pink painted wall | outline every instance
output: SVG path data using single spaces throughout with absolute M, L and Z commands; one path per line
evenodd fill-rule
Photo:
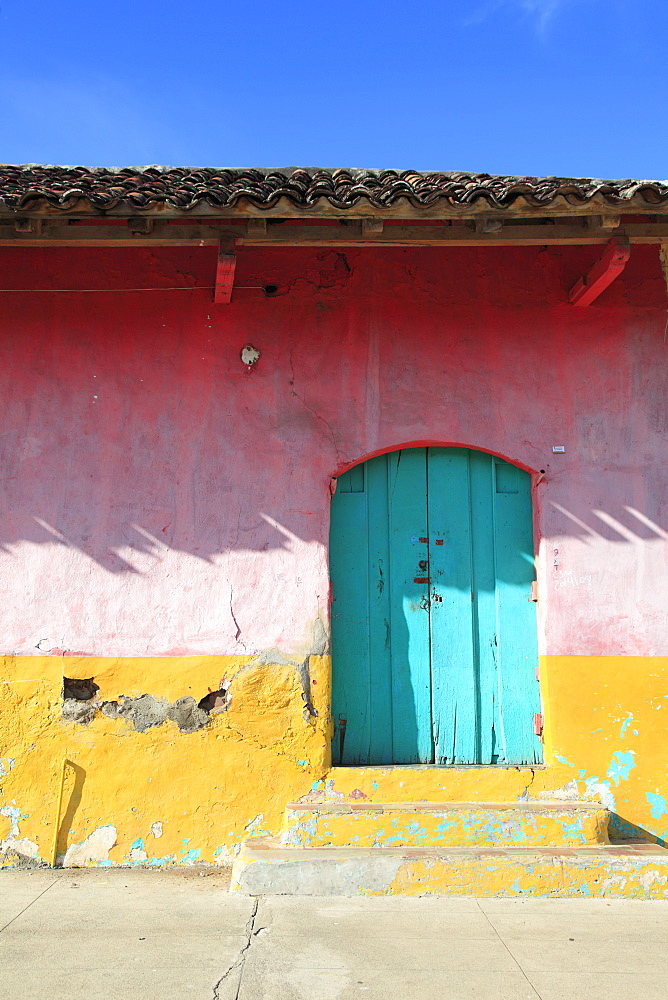
M 51 649 L 102 655 L 250 653 L 276 646 L 290 654 L 308 648 L 314 618 L 327 613 L 329 487 L 332 474 L 373 453 L 411 443 L 455 443 L 490 450 L 546 476 L 536 489 L 536 527 L 540 546 L 541 652 L 557 654 L 667 654 L 665 602 L 668 546 L 666 293 L 656 247 L 634 247 L 626 272 L 590 309 L 567 306 L 566 290 L 598 257 L 597 247 L 314 251 L 303 249 L 241 250 L 232 305 L 213 306 L 209 290 L 63 292 L 52 289 L 179 288 L 211 284 L 215 260 L 210 250 L 0 250 L 3 288 L 50 289 L 41 293 L 0 292 L 3 506 L 0 545 L 1 653 L 32 654 Z M 238 354 L 248 341 L 263 352 L 257 367 L 247 371 Z M 265 283 L 279 285 L 275 296 L 264 295 Z

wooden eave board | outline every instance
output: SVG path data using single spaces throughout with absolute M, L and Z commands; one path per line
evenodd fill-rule
M 297 206 L 287 198 L 282 198 L 270 207 L 259 207 L 242 198 L 232 206 L 213 206 L 203 201 L 189 209 L 173 208 L 163 203 L 153 203 L 144 208 L 129 209 L 125 200 L 118 205 L 104 210 L 95 210 L 86 199 L 73 200 L 64 207 L 53 206 L 44 199 L 35 199 L 31 206 L 15 210 L 0 205 L 0 218 L 63 217 L 96 218 L 124 218 L 146 216 L 165 219 L 182 218 L 194 219 L 207 218 L 224 218 L 347 219 L 377 218 L 405 220 L 473 219 L 483 217 L 503 219 L 538 218 L 554 218 L 628 214 L 642 214 L 668 216 L 668 204 L 655 205 L 641 198 L 634 198 L 617 205 L 612 205 L 602 197 L 596 196 L 585 202 L 558 197 L 548 205 L 536 206 L 520 195 L 511 206 L 504 208 L 496 206 L 483 197 L 468 205 L 453 204 L 444 199 L 429 207 L 414 207 L 407 198 L 402 198 L 385 210 L 362 201 L 353 208 L 336 207 L 323 197 L 311 206 Z
M 386 226 L 382 232 L 370 235 L 364 232 L 360 223 L 351 220 L 349 225 L 268 225 L 266 233 L 249 232 L 244 225 L 216 224 L 174 224 L 166 220 L 156 221 L 149 233 L 133 233 L 130 227 L 122 225 L 57 224 L 54 220 L 45 220 L 32 232 L 17 232 L 12 222 L 0 222 L 0 246 L 146 246 L 227 246 L 230 250 L 234 247 L 335 247 L 488 246 L 605 245 L 613 236 L 627 238 L 631 243 L 668 244 L 668 222 L 622 224 L 613 230 L 589 228 L 582 222 L 536 225 L 507 224 L 498 232 L 478 233 L 472 225 L 408 225 Z

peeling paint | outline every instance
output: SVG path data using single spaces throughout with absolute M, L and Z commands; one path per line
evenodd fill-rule
M 196 863 L 200 860 L 201 854 L 201 849 L 192 848 L 181 852 L 180 864 L 191 865 Z
M 538 798 L 543 799 L 572 800 L 577 800 L 581 797 L 578 784 L 576 780 L 572 779 L 561 787 L 553 790 L 549 789 L 541 790 L 538 794 Z
M 22 816 L 21 810 L 15 806 L 5 806 L 0 809 L 0 815 L 10 820 L 9 837 L 14 838 L 19 837 L 19 823 L 22 818 L 27 818 L 27 816 Z
M 4 759 L 5 760 L 0 759 L 0 780 L 6 775 L 10 773 L 13 769 L 16 761 L 14 757 L 9 757 Z
M 655 793 L 647 792 L 646 797 L 651 807 L 651 816 L 655 819 L 659 819 L 668 814 L 668 803 L 665 796 Z
M 588 798 L 597 799 L 612 812 L 616 812 L 616 804 L 615 797 L 611 790 L 609 783 L 599 781 L 598 777 L 594 776 L 585 780 L 585 790 L 582 798 Z
M 263 821 L 264 817 L 262 813 L 259 813 L 244 827 L 245 831 L 251 835 L 260 835 L 263 831 Z
M 117 832 L 115 826 L 109 825 L 98 828 L 80 843 L 70 845 L 65 854 L 62 864 L 62 868 L 77 867 L 84 867 L 94 863 L 103 864 L 109 862 L 109 852 L 116 844 Z
M 620 738 L 624 738 L 627 730 L 630 724 L 634 717 L 633 713 L 629 713 L 626 719 L 622 723 L 620 731 Z M 637 731 L 635 734 L 637 735 Z
M 490 864 L 490 856 L 484 849 L 454 854 L 443 852 L 428 858 L 410 859 L 399 854 L 383 856 L 381 852 L 363 851 L 355 858 L 334 851 L 329 859 L 301 852 L 292 861 L 277 851 L 256 852 L 249 850 L 234 861 L 232 889 L 252 895 L 290 894 L 295 895 L 426 895 L 445 894 L 450 896 L 501 897 L 524 896 L 665 899 L 668 893 L 668 861 L 588 853 L 587 858 L 557 853 L 521 858 L 516 854 Z
M 462 802 L 591 801 L 614 811 L 614 831 L 635 840 L 665 837 L 663 771 L 657 773 L 655 743 L 646 717 L 667 686 L 662 661 L 626 663 L 626 658 L 577 658 L 577 671 L 568 658 L 543 657 L 541 671 L 548 681 L 545 766 L 529 768 L 434 768 L 424 767 L 329 768 L 328 751 L 331 721 L 328 714 L 330 659 L 308 655 L 317 716 L 304 725 L 300 657 L 283 656 L 287 663 L 259 663 L 256 655 L 221 657 L 172 657 L 141 660 L 79 657 L 4 658 L 3 667 L 12 706 L 4 715 L 6 729 L 0 749 L 4 766 L 2 807 L 17 811 L 3 814 L 8 839 L 12 816 L 20 824 L 18 836 L 39 847 L 35 860 L 48 860 L 60 768 L 64 756 L 78 767 L 66 773 L 62 812 L 71 829 L 61 828 L 60 857 L 98 827 L 103 817 L 117 829 L 117 842 L 99 862 L 92 859 L 85 864 L 189 864 L 198 850 L 198 860 L 223 863 L 239 855 L 241 844 L 250 836 L 280 836 L 289 802 L 333 803 Z M 143 697 L 147 689 L 168 704 L 218 688 L 226 677 L 235 698 L 224 712 L 210 715 L 208 725 L 188 738 L 186 769 L 181 736 L 171 720 L 137 733 L 133 725 L 97 712 L 91 725 L 61 725 L 62 675 L 96 680 L 100 702 Z M 420 817 L 393 824 L 393 815 L 375 828 L 377 844 L 399 837 L 425 846 L 432 834 Z M 536 829 L 498 822 L 481 827 L 481 835 L 492 842 L 503 836 L 514 844 L 529 843 Z M 563 839 L 572 846 L 582 842 L 578 825 L 567 819 Z M 643 735 L 634 739 L 632 759 L 621 757 L 635 723 Z M 368 834 L 352 829 L 350 842 L 360 845 Z M 578 676 L 578 702 L 569 701 L 574 675 Z M 592 738 L 593 721 L 605 720 L 603 732 Z M 610 689 L 600 695 L 600 676 L 605 676 Z M 630 714 L 634 716 L 622 739 L 620 729 Z M 434 836 L 448 836 L 448 820 Z M 558 759 L 552 745 L 555 730 L 558 736 Z M 160 855 L 149 847 L 161 843 Z
M 574 842 L 588 845 L 607 844 L 608 817 L 605 808 L 592 804 L 547 802 L 536 800 L 530 802 L 499 804 L 424 803 L 347 805 L 338 800 L 288 807 L 280 842 L 286 846 L 305 847 L 435 847 L 466 847 L 483 845 L 524 847 L 573 846 Z
M 7 855 L 13 852 L 21 857 L 36 860 L 38 857 L 38 845 L 26 837 L 18 838 L 10 836 L 4 840 L 0 841 L 0 855 Z
M 618 751 L 613 754 L 612 761 L 607 773 L 607 777 L 613 781 L 617 787 L 621 780 L 627 780 L 629 776 L 629 772 L 636 766 L 633 751 Z

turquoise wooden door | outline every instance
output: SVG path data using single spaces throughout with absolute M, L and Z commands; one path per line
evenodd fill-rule
M 441 764 L 528 764 L 541 761 L 541 744 L 534 732 L 534 713 L 539 712 L 535 609 L 530 590 L 534 575 L 530 475 L 504 461 L 482 452 L 457 448 L 415 448 L 391 453 L 362 463 L 340 477 L 331 510 L 330 563 L 332 598 L 334 764 L 436 763 Z

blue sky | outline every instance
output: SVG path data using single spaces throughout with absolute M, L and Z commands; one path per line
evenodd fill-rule
M 122 166 L 154 163 L 194 166 L 346 166 L 479 171 L 496 173 L 668 178 L 668 2 L 664 0 L 474 0 L 460 2 L 279 2 L 139 0 L 134 4 L 40 0 L 0 0 L 0 161 Z

